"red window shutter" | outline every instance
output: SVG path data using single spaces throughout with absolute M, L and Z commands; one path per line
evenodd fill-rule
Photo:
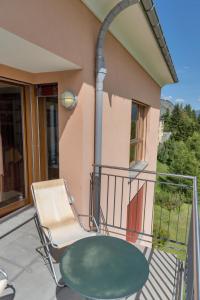
M 143 187 L 141 187 L 137 194 L 136 194 L 130 202 L 127 207 L 127 225 L 126 240 L 133 243 L 138 239 L 138 233 L 136 232 L 141 232 L 142 220 L 143 200 Z M 131 232 L 127 230 L 129 229 L 130 230 L 136 231 L 135 232 Z

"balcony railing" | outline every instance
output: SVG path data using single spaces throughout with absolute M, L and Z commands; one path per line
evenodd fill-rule
M 98 221 L 102 231 L 108 234 L 120 236 L 128 241 L 132 243 L 136 243 L 142 246 L 157 248 L 161 250 L 177 256 L 181 263 L 178 272 L 180 284 L 176 287 L 176 299 L 182 299 L 185 297 L 187 300 L 196 299 L 200 300 L 200 252 L 199 225 L 198 204 L 197 181 L 196 177 L 173 174 L 151 172 L 132 169 L 101 165 L 95 165 L 93 174 L 91 174 L 91 210 Z

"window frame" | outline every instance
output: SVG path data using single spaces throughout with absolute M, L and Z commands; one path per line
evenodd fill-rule
M 133 104 L 137 105 L 137 110 L 136 129 L 136 137 L 133 139 L 131 139 L 132 131 L 130 133 L 130 137 L 129 156 L 129 163 L 130 167 L 132 167 L 139 161 L 144 161 L 145 157 L 146 143 L 146 138 L 147 120 L 147 116 L 148 106 L 134 99 L 132 99 L 131 108 L 131 114 L 132 112 L 132 108 Z M 131 146 L 132 146 L 135 145 L 135 151 L 134 158 L 135 159 L 131 160 Z M 131 115 L 131 125 L 132 123 L 132 113 Z M 132 125 L 131 128 L 132 130 Z

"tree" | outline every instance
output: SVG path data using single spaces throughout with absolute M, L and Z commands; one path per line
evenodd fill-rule
M 187 112 L 183 110 L 181 113 L 181 128 L 179 133 L 180 139 L 185 141 L 189 138 L 188 137 L 192 135 L 193 133 L 197 128 L 197 124 L 196 120 L 194 116 L 190 116 Z
M 180 124 L 181 116 L 181 106 L 177 104 L 178 105 L 175 105 L 171 115 L 170 121 L 169 123 L 169 127 L 170 131 L 175 132 L 176 132 L 177 129 L 179 124 Z
M 184 110 L 190 118 L 194 119 L 196 122 L 197 117 L 196 119 L 196 115 L 195 110 L 193 110 L 190 104 L 186 104 L 188 105 L 185 105 Z
M 181 194 L 180 188 L 176 188 L 178 189 L 174 191 L 171 190 L 169 186 L 163 186 L 161 187 L 156 189 L 155 195 L 155 199 L 156 203 L 157 204 L 163 208 L 167 209 L 169 211 L 176 209 L 178 209 L 185 201 L 185 196 L 183 192 Z
M 186 145 L 187 145 L 188 149 L 190 149 L 190 151 L 194 151 L 197 159 L 200 161 L 200 132 L 195 131 L 192 136 L 188 138 Z
M 170 138 L 169 140 L 164 143 L 159 145 L 158 152 L 158 160 L 162 163 L 169 165 L 170 165 L 171 162 L 173 158 L 172 159 L 173 150 L 174 140 Z
M 165 118 L 167 123 L 166 127 L 170 130 L 172 134 L 169 140 L 163 144 L 159 146 L 158 153 L 158 159 L 161 163 L 165 164 L 168 168 L 169 172 L 177 174 L 190 175 L 199 177 L 198 184 L 198 189 L 200 192 L 200 116 L 196 117 L 195 111 L 191 107 L 189 104 L 184 107 L 176 104 L 170 116 L 167 112 Z M 191 196 L 192 198 L 191 190 L 186 189 L 188 190 L 184 190 L 184 195 L 186 196 L 187 202 L 191 202 Z M 179 183 L 179 179 L 174 178 L 169 179 L 175 183 Z M 187 185 L 192 183 L 187 180 L 183 180 L 182 183 Z M 177 191 L 172 191 L 170 192 L 174 193 Z
M 177 141 L 174 143 L 173 154 L 173 158 L 170 164 L 170 169 L 173 173 L 186 175 L 197 176 L 199 173 L 199 167 L 200 163 L 197 159 L 194 151 L 190 151 L 187 146 L 183 141 Z
M 198 129 L 200 130 L 200 113 L 197 118 Z
M 170 131 L 170 124 L 171 118 L 170 113 L 168 108 L 165 113 L 164 115 L 163 113 L 164 125 L 164 131 L 166 132 Z
M 195 130 L 198 130 L 199 126 L 196 117 L 194 109 L 193 111 L 190 105 L 187 105 L 184 107 L 177 104 L 174 108 L 170 117 L 168 117 L 166 126 L 168 127 L 169 131 L 171 131 L 173 136 L 176 141 L 182 141 L 180 140 L 186 141 L 188 137 L 192 135 Z

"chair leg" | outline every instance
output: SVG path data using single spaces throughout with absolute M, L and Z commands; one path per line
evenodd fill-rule
M 36 226 L 37 232 L 38 232 L 41 244 L 43 244 L 43 239 L 41 229 L 40 229 L 38 220 L 37 215 L 35 215 L 34 220 Z
M 48 242 L 45 236 L 44 236 L 46 251 L 47 249 L 47 258 L 49 262 L 50 267 L 52 272 L 53 277 L 57 286 L 60 287 L 64 287 L 67 285 L 61 284 L 59 283 L 56 275 L 55 269 L 53 263 L 53 262 L 50 251 Z
M 36 248 L 36 251 L 38 251 L 40 255 L 41 255 L 46 258 L 48 258 L 48 253 L 45 245 L 45 241 L 44 239 L 42 230 L 41 230 L 37 216 L 38 215 L 35 215 L 34 220 L 36 227 L 42 246 Z M 43 248 L 45 252 L 45 256 L 46 255 L 45 257 L 39 250 L 40 249 Z
M 39 223 L 36 215 L 34 219 L 39 236 L 42 246 L 37 248 L 36 250 L 43 248 L 45 252 L 46 255 L 45 258 L 48 259 L 48 260 L 53 277 L 57 286 L 59 287 L 63 287 L 65 286 L 63 283 L 63 285 L 59 283 L 56 275 L 55 268 L 54 268 L 52 259 L 49 247 L 49 244 L 46 238 L 44 233 L 42 231 L 39 225 Z
M 47 247 L 48 242 L 47 241 L 45 238 L 45 235 L 41 229 L 39 223 L 39 219 L 38 221 L 37 214 L 34 219 L 37 230 L 39 235 L 40 241 L 42 245 L 42 246 L 36 248 L 36 251 L 40 252 L 38 253 L 40 254 L 45 258 L 49 260 L 48 258 L 50 254 L 50 252 L 48 248 Z M 45 253 L 45 257 L 39 250 L 40 249 L 43 248 Z
M 12 284 L 8 284 L 6 288 L 7 289 L 11 289 L 13 293 L 12 296 L 14 297 L 16 293 L 16 291 L 13 285 Z

